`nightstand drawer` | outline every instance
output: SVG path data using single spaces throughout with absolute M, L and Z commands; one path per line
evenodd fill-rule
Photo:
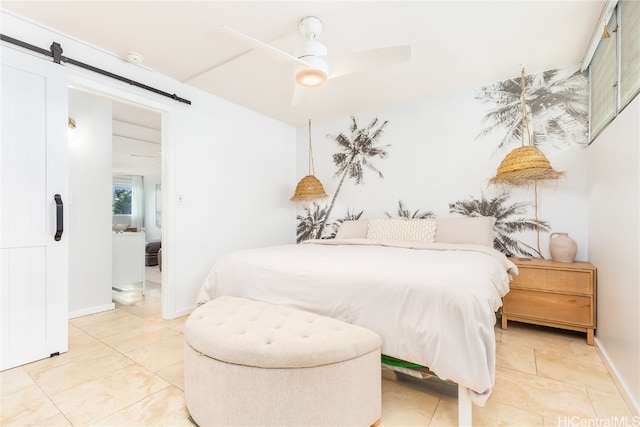
M 594 320 L 592 317 L 592 299 L 587 296 L 559 294 L 554 294 L 532 291 L 516 289 L 512 289 L 504 298 L 503 313 L 508 317 L 512 315 L 522 317 L 527 317 L 533 319 L 544 319 L 548 321 L 564 323 L 589 327 L 594 327 Z
M 528 268 L 519 266 L 519 274 L 513 281 L 511 286 L 514 287 L 565 293 L 575 293 L 587 295 L 592 295 L 593 291 L 592 287 L 593 281 L 593 277 L 591 272 L 587 271 L 553 270 L 536 268 Z

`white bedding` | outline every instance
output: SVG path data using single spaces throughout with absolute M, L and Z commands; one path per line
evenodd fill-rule
M 450 380 L 469 388 L 473 402 L 482 406 L 492 391 L 495 375 L 495 313 L 501 305 L 501 299 L 509 290 L 510 274 L 517 275 L 517 267 L 500 252 L 486 246 L 373 240 L 369 239 L 309 240 L 299 245 L 285 245 L 239 251 L 221 257 L 208 274 L 198 296 L 198 304 L 223 295 L 236 296 L 299 308 L 368 328 L 382 336 L 384 354 L 427 366 L 442 379 Z

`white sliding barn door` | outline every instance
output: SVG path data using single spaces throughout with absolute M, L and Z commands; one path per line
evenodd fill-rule
M 64 232 L 59 241 L 55 240 L 58 218 L 55 195 L 60 195 L 66 214 L 68 189 L 68 156 L 67 141 L 68 103 L 67 72 L 65 67 L 45 59 L 2 46 L 0 51 L 2 64 L 1 72 L 0 201 L 0 371 L 68 350 L 68 240 Z M 63 229 L 67 229 L 67 217 L 63 214 Z

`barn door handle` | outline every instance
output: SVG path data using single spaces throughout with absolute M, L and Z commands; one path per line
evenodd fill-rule
M 55 241 L 60 241 L 63 231 L 63 204 L 62 199 L 60 194 L 55 194 L 54 199 L 56 203 L 56 232 L 54 238 Z

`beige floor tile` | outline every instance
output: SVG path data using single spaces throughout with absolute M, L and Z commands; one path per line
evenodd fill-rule
M 416 408 L 412 408 L 400 406 L 393 409 L 393 411 L 385 413 L 384 408 L 384 401 L 383 404 L 383 413 L 379 425 L 382 427 L 403 427 L 424 426 L 428 426 L 431 419 L 431 414 L 426 411 L 422 411 Z
M 474 407 L 474 421 L 474 425 L 479 426 L 527 426 L 531 427 L 544 426 L 542 415 L 529 412 L 519 408 L 508 405 L 502 404 L 498 402 L 488 401 L 484 407 Z
M 130 359 L 105 345 L 100 350 L 65 360 L 62 364 L 51 366 L 41 364 L 35 369 L 28 371 L 30 375 L 43 390 L 46 393 L 50 396 L 83 383 L 94 378 L 101 376 L 135 363 Z M 24 368 L 27 369 L 28 365 Z
M 178 332 L 177 332 L 158 324 L 150 324 L 150 325 L 106 337 L 102 341 L 111 347 L 123 353 L 127 353 L 136 349 L 178 335 Z
M 180 334 L 173 337 L 159 341 L 126 353 L 127 356 L 146 368 L 154 372 L 184 360 L 184 336 Z
M 152 303 L 146 302 L 140 304 L 126 305 L 118 305 L 122 310 L 126 311 L 131 314 L 139 317 L 151 322 L 155 322 L 155 321 L 161 314 L 161 301 L 157 300 Z
M 95 351 L 103 347 L 104 344 L 96 338 L 88 334 L 83 331 L 82 334 L 78 334 L 69 337 L 69 350 L 66 354 L 71 357 L 75 357 L 77 356 Z
M 440 427 L 454 426 L 458 425 L 458 413 L 457 396 L 444 396 L 439 400 L 438 404 L 430 421 L 427 425 L 429 426 Z M 472 417 L 478 417 L 475 413 L 477 406 L 474 405 L 472 411 Z M 476 426 L 475 422 L 472 423 Z
M 170 386 L 151 395 L 95 423 L 96 426 L 194 426 L 188 419 L 189 416 L 184 399 L 184 393 L 180 389 Z
M 600 418 L 604 418 L 629 416 L 633 415 L 622 396 L 617 390 L 613 391 L 606 391 L 604 390 L 587 388 L 587 390 L 596 414 Z M 640 417 L 638 420 L 640 425 Z
M 595 417 L 595 414 L 588 395 L 586 389 L 582 387 L 505 368 L 497 367 L 496 374 L 496 382 L 491 399 L 497 403 L 501 403 L 522 409 L 526 411 L 548 417 L 567 416 Z
M 35 383 L 28 387 L 21 387 L 20 389 L 0 398 L 0 425 L 5 426 L 20 426 L 31 425 L 60 413 L 60 411 L 41 389 Z
M 120 317 L 129 315 L 128 313 L 118 309 L 113 310 L 109 310 L 94 314 L 75 318 L 69 320 L 69 323 L 81 329 L 85 326 L 90 324 L 97 323 L 110 322 Z
M 394 372 L 387 370 L 383 370 L 382 387 L 382 407 L 381 426 L 427 426 L 432 416 L 440 398 L 442 387 L 441 382 L 431 381 L 420 382 L 420 380 L 404 376 L 396 376 Z
M 89 334 L 97 338 L 103 338 L 135 329 L 150 325 L 150 322 L 132 314 L 124 312 L 125 314 L 107 322 L 96 322 L 81 326 L 82 329 Z
M 585 360 L 589 360 L 597 362 L 601 362 L 601 358 L 595 346 L 589 345 L 585 342 L 571 342 L 570 346 L 573 354 Z
M 69 351 L 56 356 L 43 359 L 24 365 L 23 368 L 30 374 L 40 371 L 50 369 L 70 363 L 73 359 L 82 357 L 92 353 L 109 350 L 108 346 L 87 334 L 75 336 L 69 340 Z
M 165 320 L 163 321 L 163 325 L 169 328 L 178 332 L 183 333 L 184 325 L 187 320 L 189 316 L 183 316 L 173 319 L 169 320 Z
M 63 414 L 59 413 L 59 414 L 33 424 L 34 427 L 72 427 L 72 425 L 69 421 Z
M 614 392 L 617 391 L 616 386 L 602 362 L 596 362 L 578 357 L 567 357 L 560 354 L 539 350 L 535 350 L 537 368 L 539 376 L 581 386 L 605 390 Z
M 474 405 L 472 409 L 472 425 L 477 426 L 524 426 L 531 427 L 544 425 L 542 416 L 508 405 L 497 402 L 490 398 L 486 403 L 484 407 Z M 449 397 L 441 399 L 429 426 L 454 426 L 458 424 L 458 410 L 457 399 Z
M 158 375 L 178 388 L 184 391 L 184 360 L 174 364 L 158 370 L 156 373 Z
M 0 372 L 0 397 L 5 397 L 23 390 L 28 389 L 37 385 L 24 369 L 21 367 L 11 369 Z
M 68 335 L 70 338 L 79 335 L 85 335 L 86 333 L 76 326 L 69 321 L 68 324 Z
M 93 379 L 72 388 L 50 396 L 60 410 L 73 425 L 88 425 L 98 421 L 169 386 L 167 382 L 138 365 L 132 365 Z
M 544 420 L 544 426 L 547 427 L 556 427 L 567 426 L 567 427 L 571 425 L 570 423 L 572 418 L 571 417 L 567 418 L 567 416 L 556 416 L 554 417 L 544 417 L 543 422 Z
M 553 328 L 527 324 L 516 322 L 509 322 L 508 329 L 502 331 L 501 342 L 504 343 L 517 345 L 569 355 L 573 355 L 572 347 L 572 343 L 586 343 L 585 338 L 576 332 Z
M 496 365 L 535 375 L 536 373 L 536 362 L 534 350 L 532 347 L 528 347 L 516 344 L 504 343 L 497 343 L 496 352 Z

